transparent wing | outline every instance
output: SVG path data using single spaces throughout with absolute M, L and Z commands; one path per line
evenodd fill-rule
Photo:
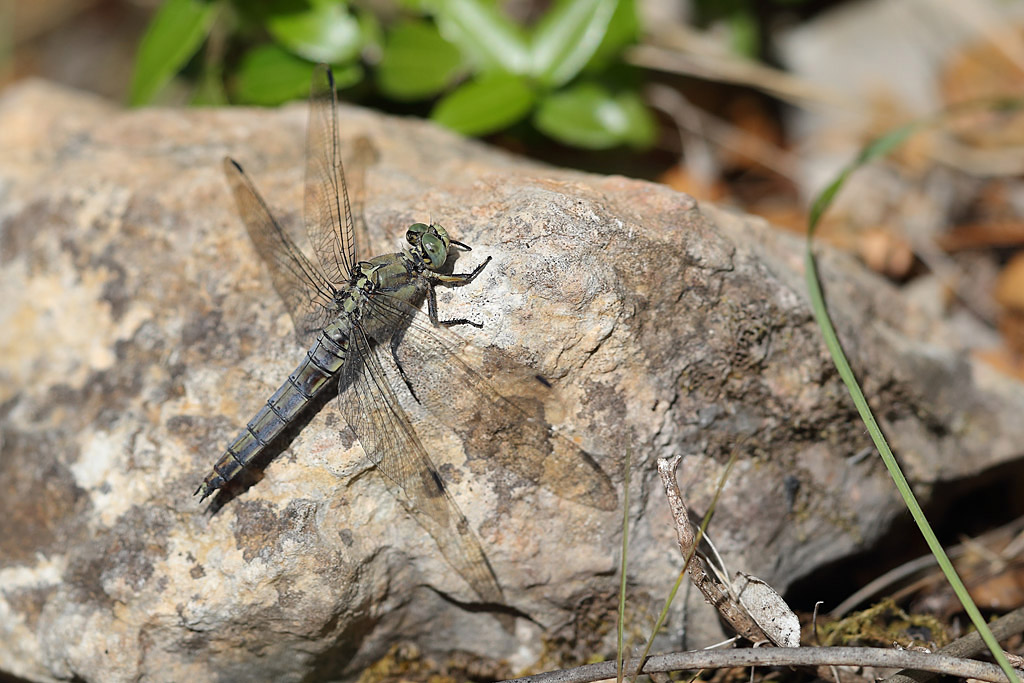
M 534 373 L 498 351 L 492 351 L 487 359 L 471 348 L 465 340 L 445 328 L 432 325 L 424 313 L 402 301 L 379 294 L 371 298 L 369 315 L 389 323 L 383 326 L 405 330 L 396 334 L 392 350 L 403 377 L 418 402 L 461 437 L 469 457 L 493 459 L 506 468 L 564 498 L 603 510 L 618 509 L 618 497 L 611 481 L 589 454 L 568 439 L 553 431 L 545 416 L 545 408 L 559 403 L 552 389 Z M 504 395 L 486 378 L 463 359 L 478 354 L 477 368 L 489 364 L 494 370 L 493 375 L 507 390 Z
M 307 347 L 330 319 L 329 306 L 334 296 L 334 288 L 321 271 L 304 256 L 301 251 L 273 217 L 264 201 L 239 164 L 230 158 L 224 158 L 224 170 L 240 215 L 257 252 L 266 264 L 276 290 L 284 302 L 294 324 L 299 342 Z
M 354 141 L 349 157 L 348 172 L 346 176 L 348 188 L 352 201 L 351 207 L 354 220 L 354 248 L 356 260 L 363 260 L 377 254 L 372 252 L 372 244 L 365 218 L 365 199 L 366 169 L 378 162 L 379 152 L 367 136 L 358 136 Z
M 310 111 L 307 136 L 304 216 L 308 236 L 312 247 L 328 280 L 336 286 L 348 281 L 352 275 L 357 256 L 355 228 L 342 164 L 336 105 L 336 94 L 333 76 L 329 66 L 320 63 L 314 70 L 310 95 Z
M 401 381 L 386 371 L 379 354 L 383 348 L 357 327 L 350 338 L 350 355 L 341 375 L 339 399 L 345 418 L 359 440 L 367 456 L 385 476 L 394 492 L 421 526 L 432 536 L 447 560 L 485 602 L 504 603 L 503 594 L 479 541 L 466 519 L 448 493 L 439 474 L 421 444 L 391 388 L 391 381 Z

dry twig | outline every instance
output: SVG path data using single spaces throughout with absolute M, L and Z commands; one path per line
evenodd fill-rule
M 704 650 L 650 656 L 643 664 L 642 673 L 655 673 L 682 670 L 714 669 L 756 666 L 795 666 L 808 667 L 831 666 L 856 666 L 886 668 L 903 668 L 918 671 L 926 671 L 996 683 L 1007 683 L 1006 675 L 995 665 L 974 660 L 917 651 L 843 647 L 821 648 L 802 647 L 798 648 L 758 648 L 721 651 Z M 610 661 L 515 679 L 513 683 L 587 683 L 616 676 L 616 662 Z M 627 662 L 627 668 L 635 668 L 637 662 Z

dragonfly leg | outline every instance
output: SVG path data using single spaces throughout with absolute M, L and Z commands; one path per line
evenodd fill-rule
M 428 315 L 432 324 L 446 327 L 450 327 L 458 325 L 470 325 L 477 328 L 482 328 L 483 324 L 478 322 L 463 318 L 444 320 L 438 319 L 436 295 L 433 283 L 428 283 L 427 292 Z
M 427 293 L 428 314 L 432 324 L 447 327 L 459 325 L 470 325 L 481 329 L 483 324 L 465 318 L 442 320 L 438 319 L 436 295 L 434 285 L 440 283 L 450 286 L 460 286 L 471 283 L 488 264 L 492 257 L 488 256 L 485 260 L 470 273 L 466 274 L 436 275 L 428 280 Z
M 435 274 L 433 279 L 451 286 L 461 286 L 470 283 L 479 275 L 492 259 L 489 255 L 485 260 L 470 273 L 454 273 L 449 275 Z

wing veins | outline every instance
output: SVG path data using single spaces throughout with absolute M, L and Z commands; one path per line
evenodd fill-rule
M 459 352 L 469 343 L 453 332 L 425 321 L 423 312 L 401 300 L 379 293 L 370 299 L 371 315 L 403 326 L 401 339 L 396 351 L 417 398 L 430 412 L 462 437 L 469 451 L 476 450 L 497 458 L 503 466 L 561 497 L 603 510 L 616 509 L 618 500 L 612 482 L 588 453 L 551 428 L 543 418 L 536 417 L 518 403 L 499 392 L 488 379 L 464 360 Z M 494 445 L 484 432 L 476 432 L 486 425 L 493 425 L 503 437 L 518 435 L 519 441 L 509 440 L 500 447 Z M 460 391 L 473 398 L 463 403 L 474 411 L 473 417 L 460 413 L 457 405 Z M 539 386 L 531 386 L 544 403 L 551 391 Z M 521 373 L 517 386 L 529 380 L 533 373 Z M 479 439 L 465 438 L 476 434 Z
M 385 371 L 380 363 L 379 346 L 372 343 L 366 332 L 357 326 L 352 335 L 354 356 L 348 367 L 339 397 L 344 408 L 343 413 L 362 444 L 367 456 L 392 484 L 398 488 L 399 497 L 417 522 L 429 532 L 447 560 L 467 581 L 480 598 L 489 602 L 503 602 L 503 595 L 481 545 L 473 530 L 444 485 L 436 468 L 425 451 L 392 390 Z
M 348 280 L 352 275 L 356 260 L 356 250 L 354 224 L 341 157 L 339 126 L 337 116 L 337 97 L 332 74 L 326 65 L 320 64 L 314 71 L 310 95 L 310 112 L 307 136 L 305 207 L 304 211 L 307 233 L 321 266 L 329 279 L 336 285 Z
M 287 307 L 300 341 L 307 344 L 319 328 L 311 329 L 311 325 L 329 316 L 328 308 L 335 295 L 335 289 L 326 277 L 301 251 L 273 216 L 267 204 L 240 165 L 231 158 L 224 158 L 224 169 L 240 215 L 257 253 L 266 264 L 275 288 Z

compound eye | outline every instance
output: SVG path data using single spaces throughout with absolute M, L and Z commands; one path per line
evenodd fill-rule
M 422 223 L 416 223 L 411 225 L 407 231 L 406 238 L 409 243 L 414 245 L 419 242 L 423 234 L 429 230 L 428 226 Z
M 447 259 L 447 248 L 443 241 L 437 235 L 428 233 L 422 236 L 420 240 L 421 250 L 424 257 L 429 263 L 431 269 L 438 269 L 442 267 Z

